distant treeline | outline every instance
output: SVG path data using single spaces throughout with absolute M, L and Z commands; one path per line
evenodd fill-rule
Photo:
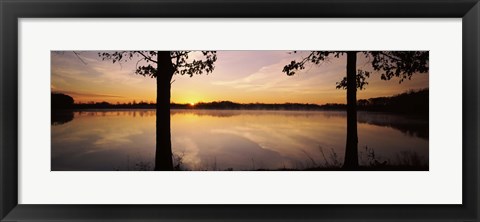
M 406 114 L 412 114 L 424 116 L 428 116 L 429 110 L 429 93 L 428 89 L 425 89 L 417 91 L 411 91 L 394 96 L 390 97 L 380 97 L 368 99 L 358 100 L 357 103 L 359 110 L 372 111 L 392 112 Z
M 176 103 L 171 104 L 171 108 L 182 109 L 215 109 L 236 110 L 318 110 L 321 106 L 314 104 L 288 103 L 278 104 L 256 103 L 251 103 L 245 104 L 237 103 L 229 101 L 218 101 L 212 102 L 207 103 L 201 102 L 194 105 L 186 104 L 174 104 Z
M 429 106 L 429 102 L 428 89 L 416 91 L 412 91 L 389 97 L 381 97 L 357 100 L 358 110 L 370 111 L 387 112 L 428 116 Z M 325 105 L 294 103 L 273 104 L 259 103 L 251 103 L 245 104 L 228 101 L 218 101 L 214 102 L 202 102 L 194 104 L 185 104 L 171 103 L 171 109 L 195 109 L 238 110 L 346 110 L 346 104 L 323 104 Z M 52 109 L 156 109 L 156 103 L 148 103 L 142 101 L 138 102 L 121 103 L 113 104 L 106 102 L 74 103 L 73 98 L 67 95 L 52 93 Z

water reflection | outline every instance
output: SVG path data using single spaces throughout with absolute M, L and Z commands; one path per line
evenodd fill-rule
M 320 111 L 288 111 L 172 110 L 172 147 L 176 168 L 186 170 L 247 170 L 270 169 L 302 169 L 322 165 L 335 165 L 335 160 L 341 163 L 343 159 L 346 134 L 346 116 L 344 112 Z M 153 170 L 155 151 L 155 110 L 90 110 L 73 112 L 72 119 L 55 125 L 52 115 L 52 170 Z M 367 165 L 373 161 L 394 163 L 418 161 L 424 165 L 428 165 L 428 121 L 388 114 L 359 112 L 358 117 L 359 150 L 360 164 Z
M 51 113 L 51 125 L 58 125 L 66 123 L 72 121 L 74 117 L 74 115 L 73 111 L 67 110 L 63 110 L 61 111 L 55 111 Z

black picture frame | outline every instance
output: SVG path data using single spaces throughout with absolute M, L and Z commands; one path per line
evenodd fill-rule
M 210 221 L 368 221 L 376 220 L 387 221 L 479 221 L 479 138 L 479 101 L 480 5 L 478 0 L 299 0 L 174 0 L 121 0 L 115 1 L 103 0 L 99 1 L 91 0 L 0 0 L 1 29 L 0 122 L 0 215 L 1 221 L 116 221 L 120 220 L 133 221 L 191 221 L 195 220 Z M 463 110 L 463 204 L 459 205 L 28 205 L 18 204 L 18 67 L 18 18 L 76 18 L 78 17 L 98 18 L 169 17 L 212 17 L 216 18 L 237 17 L 262 18 L 296 17 L 307 18 L 321 17 L 340 18 L 462 18 L 463 52 L 462 78 Z

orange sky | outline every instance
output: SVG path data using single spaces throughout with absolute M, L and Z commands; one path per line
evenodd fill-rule
M 333 58 L 320 65 L 307 65 L 306 69 L 293 76 L 288 76 L 282 72 L 283 67 L 292 60 L 301 58 L 307 53 L 292 54 L 287 51 L 217 51 L 217 60 L 214 72 L 207 75 L 194 75 L 193 77 L 177 75 L 173 76 L 172 93 L 172 102 L 179 103 L 191 103 L 227 100 L 243 103 L 259 102 L 264 103 L 313 103 L 317 104 L 334 103 L 346 103 L 346 91 L 335 88 L 336 84 L 345 76 L 346 68 L 346 57 Z M 96 51 L 89 51 L 79 52 L 81 60 L 72 52 L 51 52 L 51 88 L 53 92 L 59 92 L 72 96 L 76 103 L 98 102 L 105 101 L 112 103 L 123 103 L 145 101 L 154 103 L 156 96 L 156 83 L 155 79 L 134 74 L 137 59 L 121 64 L 104 61 L 98 57 Z M 428 74 L 415 74 L 411 79 L 399 84 L 399 79 L 393 79 L 389 81 L 380 80 L 380 75 L 373 71 L 365 90 L 358 91 L 357 98 L 362 99 L 399 94 L 408 90 L 428 88 Z M 372 71 L 370 64 L 363 56 L 358 56 L 357 69 Z M 193 52 L 192 57 L 198 56 Z

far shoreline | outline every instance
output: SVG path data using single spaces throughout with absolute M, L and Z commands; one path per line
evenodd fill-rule
M 366 99 L 361 99 L 357 101 L 355 110 L 369 112 L 398 114 L 408 116 L 413 116 L 428 119 L 429 113 L 429 98 L 428 89 L 424 89 L 417 91 L 411 91 L 393 96 L 389 97 L 381 97 Z M 294 103 L 290 102 L 284 103 L 240 103 L 229 101 L 215 101 L 213 102 L 185 103 L 181 104 L 172 102 L 169 106 L 171 110 L 262 110 L 285 111 L 347 111 L 347 104 L 329 103 L 321 105 L 310 103 Z M 158 109 L 157 104 L 153 102 L 149 103 L 142 101 L 138 102 L 120 103 L 115 104 L 104 102 L 74 103 L 73 98 L 67 95 L 57 94 L 52 94 L 52 112 L 63 109 L 80 110 L 125 110 Z

